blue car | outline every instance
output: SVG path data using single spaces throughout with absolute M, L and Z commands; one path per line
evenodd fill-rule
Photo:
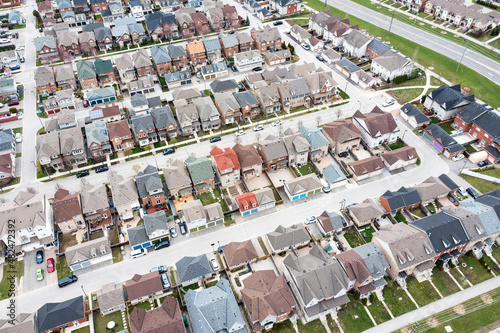
M 169 148 L 163 151 L 163 155 L 167 155 L 170 154 L 175 153 L 175 148 Z
M 217 136 L 218 137 L 214 137 L 210 139 L 210 143 L 212 143 L 216 142 L 221 141 L 221 137 Z
M 43 251 L 39 250 L 36 253 L 36 263 L 39 264 L 43 263 Z

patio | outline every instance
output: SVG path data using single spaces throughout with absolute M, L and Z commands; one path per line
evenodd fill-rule
M 295 179 L 294 175 L 293 174 L 290 169 L 286 168 L 287 169 L 282 169 L 277 171 L 269 172 L 268 171 L 268 175 L 271 180 L 271 181 L 276 188 L 280 187 L 284 187 L 283 186 L 284 183 Z
M 276 269 L 276 268 L 271 258 L 267 258 L 267 259 L 256 262 L 250 264 L 252 271 L 271 270 L 275 271 L 275 273 L 279 273 Z
M 260 189 L 271 185 L 271 183 L 268 178 L 264 175 L 262 175 L 258 177 L 254 177 L 248 180 L 244 180 L 245 183 L 249 191 L 252 191 Z
M 179 211 L 184 203 L 187 203 L 195 200 L 195 197 L 192 195 L 190 195 L 190 196 L 186 198 L 185 197 L 179 198 L 175 198 L 177 199 L 170 201 L 174 203 L 175 209 L 177 211 Z
M 361 148 L 362 149 L 354 150 L 352 152 L 357 158 L 359 160 L 368 159 L 366 158 L 372 157 L 372 156 L 368 150 L 365 150 Z M 380 152 L 380 150 L 378 151 L 374 151 L 374 153 L 376 153 Z

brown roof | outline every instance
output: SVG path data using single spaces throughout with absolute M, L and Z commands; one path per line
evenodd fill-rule
M 389 165 L 393 165 L 400 160 L 405 161 L 409 161 L 418 158 L 418 154 L 415 148 L 413 147 L 407 146 L 402 148 L 394 150 L 393 151 L 382 154 L 381 156 Z
M 74 216 L 81 215 L 82 211 L 79 192 L 76 192 L 72 194 L 68 191 L 64 189 L 58 189 L 54 196 L 54 200 L 52 204 L 53 214 L 54 218 L 54 222 L 57 223 L 66 221 L 71 220 Z
M 258 255 L 251 241 L 249 240 L 242 242 L 232 242 L 228 244 L 223 248 L 223 252 L 227 262 L 230 267 L 238 265 L 250 260 L 258 258 Z
M 253 145 L 246 145 L 244 146 L 240 144 L 236 144 L 233 148 L 233 149 L 237 156 L 240 162 L 241 168 L 245 168 L 251 166 L 262 163 L 262 159 Z
M 195 40 L 186 45 L 186 51 L 190 54 L 204 53 L 205 52 L 205 48 L 203 42 L 199 40 Z
M 155 309 L 148 311 L 138 307 L 135 308 L 130 315 L 130 327 L 131 333 L 185 333 L 185 330 L 181 311 L 177 299 L 169 296 L 164 299 L 161 306 Z
M 51 1 L 47 0 L 40 2 L 37 3 L 38 12 L 39 11 L 52 10 L 52 8 Z
M 120 115 L 120 109 L 118 105 L 113 104 L 111 105 L 97 106 L 92 109 L 91 111 L 102 110 L 103 116 L 102 118 L 108 118 L 106 117 L 116 116 Z M 100 118 L 96 118 L 92 120 L 102 119 Z
M 120 137 L 131 136 L 130 128 L 128 124 L 127 119 L 123 119 L 123 120 L 108 123 L 108 128 L 110 140 L 111 142 L 116 137 Z
M 342 119 L 325 124 L 322 128 L 324 133 L 326 133 L 331 140 L 335 142 L 342 143 L 349 141 L 354 139 L 361 138 L 361 133 L 359 129 L 353 124 L 351 119 Z
M 270 315 L 277 316 L 289 313 L 295 308 L 296 303 L 282 275 L 277 276 L 273 270 L 263 270 L 256 272 L 244 279 L 243 283 L 245 288 L 241 290 L 242 297 L 252 322 L 258 321 L 262 321 Z
M 144 275 L 135 274 L 132 279 L 126 281 L 126 288 L 129 300 L 133 300 L 142 297 L 153 294 L 162 290 L 163 289 L 161 280 L 158 272 L 152 272 Z
M 9 153 L 4 154 L 0 155 L 0 172 L 3 172 L 12 174 L 12 161 L 12 155 Z
M 378 133 L 382 134 L 391 133 L 398 127 L 392 114 L 387 112 L 382 111 L 377 105 L 370 113 L 363 114 L 359 110 L 354 113 L 353 118 L 357 118 L 365 122 L 365 127 L 371 135 L 373 137 L 377 135 Z
M 357 280 L 358 284 L 362 285 L 372 276 L 366 265 L 364 260 L 355 250 L 351 249 L 336 256 L 337 260 L 342 264 L 350 280 Z
M 349 165 L 354 171 L 357 176 L 364 175 L 362 174 L 368 173 L 381 169 L 385 168 L 385 166 L 380 157 L 376 156 L 372 156 L 372 157 L 358 161 L 350 163 Z

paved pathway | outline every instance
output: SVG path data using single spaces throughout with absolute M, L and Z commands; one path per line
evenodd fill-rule
M 381 324 L 366 331 L 367 333 L 384 332 L 392 332 L 410 325 L 415 322 L 419 321 L 463 302 L 479 295 L 500 287 L 500 276 L 498 276 L 454 294 L 441 299 L 391 320 Z
M 498 183 L 500 184 L 500 179 L 498 178 L 486 175 L 479 172 L 475 172 L 470 170 L 465 169 L 461 172 L 464 174 L 474 177 L 489 181 L 493 182 Z

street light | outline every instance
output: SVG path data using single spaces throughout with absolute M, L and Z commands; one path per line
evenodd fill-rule
M 214 247 L 215 243 L 211 243 L 212 248 L 214 255 L 215 253 Z
M 83 285 L 81 285 L 81 288 L 84 294 L 85 297 L 87 295 L 84 289 Z
M 457 67 L 456 71 L 457 73 L 462 62 L 464 56 L 467 49 L 467 48 L 469 41 L 470 40 L 467 40 L 465 45 L 464 50 L 460 59 L 459 63 Z M 465 42 L 465 39 L 464 40 Z
M 401 139 L 403 141 L 404 141 L 404 137 L 407 131 L 407 130 L 406 128 Z

